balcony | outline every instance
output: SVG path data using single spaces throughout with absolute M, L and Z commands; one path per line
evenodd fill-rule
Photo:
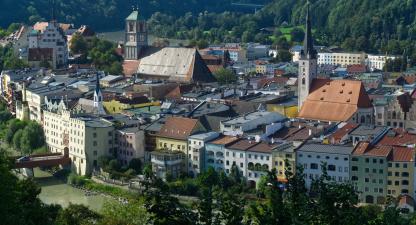
M 262 164 L 258 163 L 255 164 L 251 162 L 248 165 L 248 170 L 255 171 L 265 172 L 269 171 L 269 166 L 266 164 L 260 165 Z

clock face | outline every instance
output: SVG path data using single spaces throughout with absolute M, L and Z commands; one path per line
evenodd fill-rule
M 135 35 L 130 35 L 129 38 L 130 43 L 131 42 L 135 42 Z

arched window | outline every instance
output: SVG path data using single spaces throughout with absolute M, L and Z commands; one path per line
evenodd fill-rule
M 394 110 L 392 113 L 392 119 L 396 119 L 396 112 Z
M 306 82 L 304 76 L 302 79 L 302 85 L 305 85 Z

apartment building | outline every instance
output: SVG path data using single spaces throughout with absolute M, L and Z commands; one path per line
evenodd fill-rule
M 222 136 L 220 136 L 214 140 L 205 144 L 204 169 L 208 169 L 210 167 L 214 168 L 216 171 L 220 171 L 225 169 L 225 148 L 231 145 L 239 140 L 239 138 L 237 137 L 220 135 Z
M 376 55 L 368 54 L 367 56 L 366 63 L 367 67 L 373 70 L 383 70 L 387 60 L 394 60 L 398 57 L 394 56 L 378 55 Z
M 50 22 L 39 22 L 34 25 L 28 36 L 29 43 L 29 47 L 28 60 L 30 65 L 36 66 L 40 66 L 42 62 L 47 61 L 55 69 L 61 67 L 66 66 L 68 62 L 68 54 L 67 39 L 59 24 L 55 20 Z
M 365 62 L 365 53 L 360 53 L 340 52 L 321 52 L 319 53 L 318 54 L 318 64 L 321 65 L 338 65 L 344 67 L 350 66 L 351 65 L 364 64 Z
M 188 137 L 188 172 L 191 177 L 195 176 L 201 172 L 205 167 L 205 162 L 204 158 L 206 149 L 205 150 L 206 143 L 211 141 L 217 138 L 220 134 L 216 132 L 208 132 L 206 133 L 196 134 Z
M 391 157 L 391 147 L 387 146 L 372 146 L 367 142 L 360 142 L 353 151 L 351 158 L 351 180 L 356 190 L 359 194 L 359 199 L 361 202 L 368 203 L 384 204 L 386 202 L 387 192 L 388 168 L 388 158 Z
M 80 175 L 87 175 L 92 174 L 93 170 L 98 169 L 98 159 L 102 156 L 109 156 L 113 155 L 115 144 L 114 139 L 115 129 L 112 123 L 104 119 L 90 115 L 75 115 L 66 109 L 64 104 L 61 102 L 59 109 L 45 110 L 43 116 L 44 116 L 43 123 L 46 144 L 50 152 L 64 152 L 64 149 L 68 149 L 72 164 L 72 170 Z
M 348 182 L 350 177 L 350 157 L 353 147 L 351 146 L 329 145 L 325 145 L 317 143 L 308 142 L 303 145 L 296 150 L 296 157 L 297 165 L 303 167 L 304 171 L 306 187 L 310 188 L 313 181 L 317 179 L 323 175 L 323 170 L 322 166 L 326 166 L 327 173 L 331 180 L 335 182 Z

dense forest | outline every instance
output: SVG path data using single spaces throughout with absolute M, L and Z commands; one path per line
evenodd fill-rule
M 280 27 L 294 27 L 304 24 L 307 0 L 241 0 L 237 1 L 229 0 L 148 0 L 73 0 L 69 1 L 55 0 L 56 16 L 59 21 L 79 24 L 88 24 L 99 30 L 113 30 L 122 28 L 124 19 L 131 9 L 131 5 L 138 5 L 144 18 L 148 19 L 152 33 L 162 37 L 205 40 L 211 43 L 229 41 L 256 41 L 266 43 L 276 43 L 281 35 Z M 407 54 L 412 54 L 415 47 L 416 31 L 416 0 L 310 0 L 316 40 L 318 44 L 327 45 L 338 45 L 348 50 L 354 50 L 378 53 L 401 54 L 406 50 Z M 2 0 L 0 11 L 0 27 L 6 27 L 13 22 L 22 22 L 31 23 L 44 19 L 49 19 L 52 11 L 51 6 L 52 0 Z M 248 13 L 230 4 L 234 2 L 246 3 L 267 4 L 264 8 L 255 12 Z M 261 28 L 270 28 L 265 32 L 261 32 Z

